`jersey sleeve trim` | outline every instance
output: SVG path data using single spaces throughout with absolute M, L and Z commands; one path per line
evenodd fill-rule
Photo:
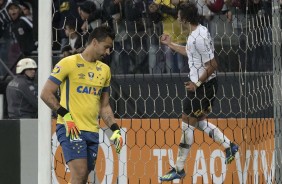
M 56 84 L 59 85 L 61 84 L 61 81 L 53 76 L 49 76 L 49 78 L 47 78 Z
M 102 92 L 109 92 L 110 91 L 110 87 L 108 86 L 109 87 L 104 87 L 102 90 Z

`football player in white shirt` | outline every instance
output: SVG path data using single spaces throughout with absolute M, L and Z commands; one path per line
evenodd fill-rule
M 187 90 L 187 96 L 183 103 L 182 124 L 182 137 L 179 146 L 176 167 L 171 169 L 169 172 L 160 178 L 161 181 L 170 181 L 176 179 L 181 179 L 186 175 L 184 169 L 185 162 L 191 147 L 194 141 L 194 129 L 196 128 L 206 133 L 215 141 L 224 147 L 226 152 L 226 159 L 225 163 L 228 164 L 233 160 L 239 147 L 233 143 L 213 124 L 209 123 L 206 119 L 207 115 L 210 111 L 218 86 L 216 76 L 217 63 L 214 57 L 214 45 L 207 28 L 199 24 L 200 18 L 197 7 L 194 3 L 188 2 L 182 2 L 179 8 L 178 15 L 178 19 L 181 23 L 190 24 L 191 30 L 192 31 L 188 38 L 186 47 L 171 42 L 170 35 L 162 35 L 161 42 L 175 51 L 188 56 L 188 62 L 190 70 L 189 76 L 190 81 L 184 83 Z

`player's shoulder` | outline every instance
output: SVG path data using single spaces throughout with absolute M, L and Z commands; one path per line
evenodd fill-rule
M 205 37 L 210 35 L 208 28 L 200 24 L 199 27 L 199 34 L 201 34 L 201 36 Z
M 73 55 L 65 57 L 59 61 L 59 64 L 67 65 L 72 66 L 70 65 L 75 65 L 78 59 L 78 55 L 74 54 L 76 55 Z
M 205 26 L 203 26 L 200 24 L 197 28 L 196 30 L 192 31 L 191 35 L 190 36 L 191 39 L 200 41 L 208 39 L 210 39 L 210 34 L 208 30 Z
M 98 70 L 100 68 L 103 70 L 110 71 L 110 67 L 106 64 L 103 62 L 98 60 L 97 63 Z

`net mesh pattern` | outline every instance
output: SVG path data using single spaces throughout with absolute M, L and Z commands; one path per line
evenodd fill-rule
M 83 7 L 80 1 L 76 6 L 69 4 L 69 12 L 62 11 L 62 4 L 53 3 L 53 60 L 54 64 L 68 54 L 80 53 L 85 48 L 90 31 L 99 25 L 108 25 L 112 27 L 116 35 L 110 55 L 102 61 L 111 66 L 112 76 L 110 95 L 110 103 L 125 141 L 121 154 L 117 157 L 114 147 L 109 139 L 112 131 L 101 121 L 99 153 L 95 171 L 91 172 L 89 178 L 89 183 L 137 183 L 146 184 L 161 183 L 159 177 L 165 174 L 171 166 L 175 166 L 178 146 L 182 132 L 181 127 L 181 118 L 183 111 L 183 102 L 187 97 L 187 91 L 183 84 L 189 80 L 188 74 L 192 67 L 188 65 L 188 58 L 177 53 L 160 43 L 160 38 L 163 33 L 168 33 L 178 45 L 186 45 L 188 35 L 192 33 L 191 27 L 177 22 L 177 16 L 166 14 L 161 11 L 164 5 L 173 9 L 178 7 L 165 1 L 155 2 L 159 9 L 158 14 L 149 13 L 150 1 L 125 0 L 116 4 L 105 1 L 93 1 L 96 7 L 96 12 L 94 20 L 84 22 L 76 11 L 78 7 Z M 194 142 L 185 164 L 186 177 L 182 180 L 173 183 L 281 183 L 280 172 L 280 144 L 279 139 L 281 135 L 280 119 L 281 115 L 281 40 L 280 1 L 254 0 L 242 1 L 238 0 L 226 1 L 219 11 L 212 12 L 202 0 L 195 0 L 200 14 L 202 15 L 201 24 L 207 27 L 214 45 L 214 55 L 218 65 L 217 73 L 218 83 L 218 88 L 211 111 L 207 120 L 218 127 L 230 140 L 238 145 L 239 149 L 233 162 L 229 166 L 225 164 L 225 150 L 223 146 L 215 142 L 206 134 L 198 130 L 194 132 Z M 52 163 L 52 183 L 67 183 L 70 178 L 69 168 L 64 162 L 62 151 L 55 134 L 53 134 L 52 141 L 53 158 Z M 74 25 L 72 30 L 82 42 L 77 48 L 73 48 L 73 41 L 67 37 L 65 32 L 68 25 Z M 210 1 L 215 7 L 220 0 Z M 103 16 L 103 11 L 110 12 L 109 16 Z

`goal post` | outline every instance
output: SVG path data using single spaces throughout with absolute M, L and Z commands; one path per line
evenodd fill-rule
M 48 0 L 39 0 L 38 23 L 38 56 L 38 89 L 39 93 L 38 102 L 38 159 L 38 183 L 43 184 L 51 184 L 51 123 L 51 111 L 49 107 L 40 99 L 40 93 L 46 80 L 47 80 L 51 72 L 52 56 L 52 1 Z
M 272 8 L 272 37 L 273 41 L 271 42 L 276 43 L 272 45 L 273 51 L 273 103 L 275 130 L 275 150 L 276 154 L 275 161 L 276 165 L 275 170 L 275 181 L 278 182 L 282 180 L 281 176 L 282 174 L 282 157 L 281 153 L 282 143 L 282 136 L 281 132 L 282 126 L 281 127 L 282 114 L 282 110 L 281 106 L 282 100 L 282 95 L 281 91 L 282 87 L 282 76 L 281 69 L 282 71 L 281 46 L 282 41 L 281 36 L 281 6 L 281 2 L 277 1 L 273 1 Z

